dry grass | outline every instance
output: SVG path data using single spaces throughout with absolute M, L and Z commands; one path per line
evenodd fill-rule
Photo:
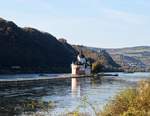
M 140 83 L 139 81 L 139 86 L 137 88 L 133 89 L 128 89 L 124 91 L 120 92 L 120 94 L 116 96 L 114 100 L 113 100 L 108 104 L 105 106 L 104 111 L 99 113 L 99 116 L 150 116 L 150 81 L 141 81 Z
M 82 100 L 85 101 L 83 102 L 89 105 L 93 110 L 95 112 L 95 116 L 150 116 L 150 81 L 140 81 L 137 87 L 135 88 L 125 89 L 127 90 L 122 91 L 116 96 L 115 96 L 113 100 L 112 100 L 104 107 L 103 111 L 95 111 L 95 107 L 94 109 L 93 104 L 89 104 L 86 100 Z M 77 111 L 69 113 L 65 116 L 88 116 L 88 114 L 84 114 L 77 110 Z

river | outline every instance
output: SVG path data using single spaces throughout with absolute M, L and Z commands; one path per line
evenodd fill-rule
M 32 115 L 36 114 L 51 115 L 55 116 L 64 114 L 67 112 L 76 111 L 87 112 L 91 115 L 94 115 L 93 107 L 97 110 L 102 110 L 105 104 L 114 97 L 117 93 L 126 88 L 136 86 L 136 83 L 141 80 L 146 79 L 150 79 L 150 73 L 117 73 L 120 75 L 117 77 L 103 77 L 103 79 L 98 78 L 92 79 L 94 78 L 66 78 L 59 80 L 61 79 L 51 79 L 51 80 L 48 84 L 42 85 L 37 85 L 25 87 L 18 87 L 6 88 L 0 89 L 0 115 L 6 116 L 9 115 Z M 32 75 L 31 74 L 29 75 L 25 75 L 23 76 L 28 76 L 37 77 L 36 73 Z M 4 77 L 0 75 L 0 78 L 4 79 Z M 17 78 L 21 75 L 15 75 Z M 7 77 L 11 77 L 11 75 L 7 75 Z

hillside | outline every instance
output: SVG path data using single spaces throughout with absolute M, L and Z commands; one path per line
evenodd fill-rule
M 106 48 L 104 49 L 108 52 L 115 62 L 121 66 L 123 70 L 128 71 L 150 71 L 150 46 L 138 46 L 136 47 L 121 48 L 115 49 L 106 49 Z M 99 48 L 89 47 L 90 49 L 98 52 L 100 50 L 105 48 Z
M 141 70 L 149 70 L 150 68 L 150 46 L 140 46 L 136 47 L 123 48 L 117 49 L 107 49 L 107 53 L 108 51 L 117 63 L 119 59 L 118 60 L 117 56 L 121 56 L 123 57 L 121 61 L 124 62 L 124 65 L 131 65 L 136 67 L 140 69 Z
M 92 61 L 90 62 L 94 62 L 93 63 L 97 61 L 100 61 L 102 64 L 104 66 L 102 71 L 119 71 L 120 66 L 116 63 L 108 53 L 104 50 L 96 51 L 92 49 L 89 47 L 77 45 L 73 45 L 74 48 L 79 52 L 83 51 L 81 52 Z
M 68 48 L 64 47 L 64 45 L 55 38 L 55 37 L 48 33 L 42 32 L 38 30 L 31 28 L 21 28 L 19 27 L 14 23 L 10 21 L 7 21 L 1 18 L 0 19 L 0 73 L 20 71 L 23 72 L 47 72 L 45 71 L 52 72 L 68 72 L 70 69 L 70 65 L 75 56 L 74 57 L 74 53 L 71 53 Z
M 148 46 L 135 47 L 131 48 L 113 49 L 106 49 L 106 50 L 99 48 L 86 47 L 86 46 L 73 45 L 68 44 L 66 40 L 62 38 L 58 40 L 52 35 L 48 33 L 39 31 L 39 30 L 32 28 L 25 27 L 25 28 L 18 27 L 16 24 L 11 21 L 7 21 L 1 18 L 0 19 L 0 73 L 21 72 L 49 72 L 53 73 L 60 72 L 70 72 L 71 70 L 70 65 L 72 61 L 76 59 L 78 52 L 82 51 L 86 57 L 88 57 L 91 61 L 93 63 L 97 61 L 100 61 L 104 67 L 102 71 L 116 71 L 120 70 L 120 65 L 124 69 L 130 67 L 136 68 L 136 70 L 141 71 L 149 70 L 150 68 L 150 47 Z

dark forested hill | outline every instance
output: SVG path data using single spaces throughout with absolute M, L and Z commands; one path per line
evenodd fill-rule
M 28 72 L 36 71 L 40 71 L 58 72 L 69 71 L 70 69 L 70 65 L 75 56 L 74 57 L 74 53 L 70 52 L 68 48 L 67 48 L 53 36 L 48 33 L 45 33 L 35 29 L 31 28 L 21 28 L 19 27 L 14 23 L 10 21 L 7 21 L 1 18 L 0 19 L 0 72 L 12 71 L 16 71 L 16 70 Z

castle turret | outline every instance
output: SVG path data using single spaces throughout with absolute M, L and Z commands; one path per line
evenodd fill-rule
M 86 59 L 83 53 L 82 52 L 81 50 L 77 57 L 78 62 L 81 64 L 86 64 Z
M 86 64 L 86 58 L 80 55 L 78 55 L 77 58 L 78 62 L 82 64 Z

